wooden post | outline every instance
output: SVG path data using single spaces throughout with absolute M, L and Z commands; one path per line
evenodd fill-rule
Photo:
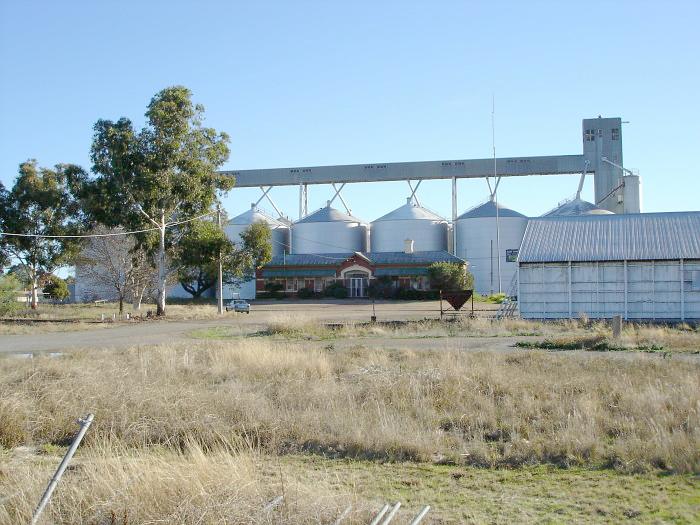
M 614 339 L 618 339 L 621 337 L 622 325 L 622 316 L 618 315 L 614 315 L 612 319 L 612 331 Z

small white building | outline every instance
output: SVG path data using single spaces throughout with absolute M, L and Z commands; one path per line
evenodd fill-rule
M 528 319 L 548 319 L 575 318 L 583 314 L 591 318 L 609 318 L 620 314 L 624 319 L 672 321 L 700 320 L 700 212 L 565 216 L 530 219 L 518 257 L 518 300 L 521 317 Z

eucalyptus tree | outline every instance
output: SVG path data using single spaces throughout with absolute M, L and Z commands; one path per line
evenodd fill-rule
M 217 277 L 219 257 L 222 265 L 222 282 L 228 284 L 239 284 L 253 277 L 255 269 L 267 263 L 271 258 L 271 232 L 269 226 L 262 222 L 252 224 L 240 234 L 240 241 L 236 242 L 229 240 L 221 228 L 211 221 L 199 220 L 186 225 L 175 252 L 175 264 L 178 269 L 178 279 L 184 290 L 196 298 L 215 285 Z
M 79 235 L 83 228 L 84 220 L 78 195 L 80 186 L 84 181 L 84 172 L 75 165 L 56 165 L 54 169 L 38 167 L 36 160 L 29 160 L 19 165 L 19 173 L 11 189 L 0 193 L 0 223 L 5 234 L 0 237 L 3 251 L 19 265 L 30 283 L 32 308 L 36 308 L 38 301 L 39 280 L 42 275 L 51 273 L 58 268 L 68 265 L 80 247 L 79 239 L 62 236 Z
M 233 187 L 234 179 L 218 174 L 217 169 L 229 158 L 228 135 L 203 126 L 204 107 L 192 102 L 190 90 L 181 86 L 167 87 L 155 95 L 147 106 L 145 127 L 140 131 L 135 131 L 132 122 L 124 117 L 117 121 L 99 120 L 94 127 L 94 136 L 91 151 L 92 169 L 96 176 L 85 188 L 85 196 L 95 220 L 109 227 L 123 227 L 128 230 L 142 230 L 151 227 L 153 231 L 136 234 L 137 243 L 154 253 L 158 274 L 157 315 L 165 315 L 167 279 L 173 269 L 168 256 L 175 242 L 172 224 L 208 212 L 221 191 L 226 192 Z

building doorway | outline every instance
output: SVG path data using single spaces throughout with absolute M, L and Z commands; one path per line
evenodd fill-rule
M 368 276 L 367 274 L 360 272 L 352 272 L 354 273 L 347 274 L 346 277 L 348 284 L 348 290 L 350 298 L 359 298 L 367 296 Z

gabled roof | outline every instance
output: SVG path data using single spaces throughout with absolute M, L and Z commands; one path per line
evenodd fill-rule
M 606 215 L 560 216 L 532 219 L 528 223 L 518 257 L 519 262 L 613 261 L 642 260 L 700 259 L 700 212 L 675 212 L 671 213 L 658 213 Z
M 295 222 L 295 224 L 327 222 L 352 222 L 363 223 L 365 222 L 353 216 L 349 215 L 329 206 L 327 206 L 318 210 Z
M 446 221 L 444 218 L 425 208 L 414 203 L 408 203 L 373 221 L 373 223 L 384 221 L 415 220 Z
M 495 201 L 489 200 L 484 203 L 476 206 L 468 210 L 457 218 L 457 220 L 475 218 L 496 217 L 496 210 L 498 207 L 498 213 L 499 217 L 515 217 L 526 218 L 526 216 L 499 203 L 497 208 Z

